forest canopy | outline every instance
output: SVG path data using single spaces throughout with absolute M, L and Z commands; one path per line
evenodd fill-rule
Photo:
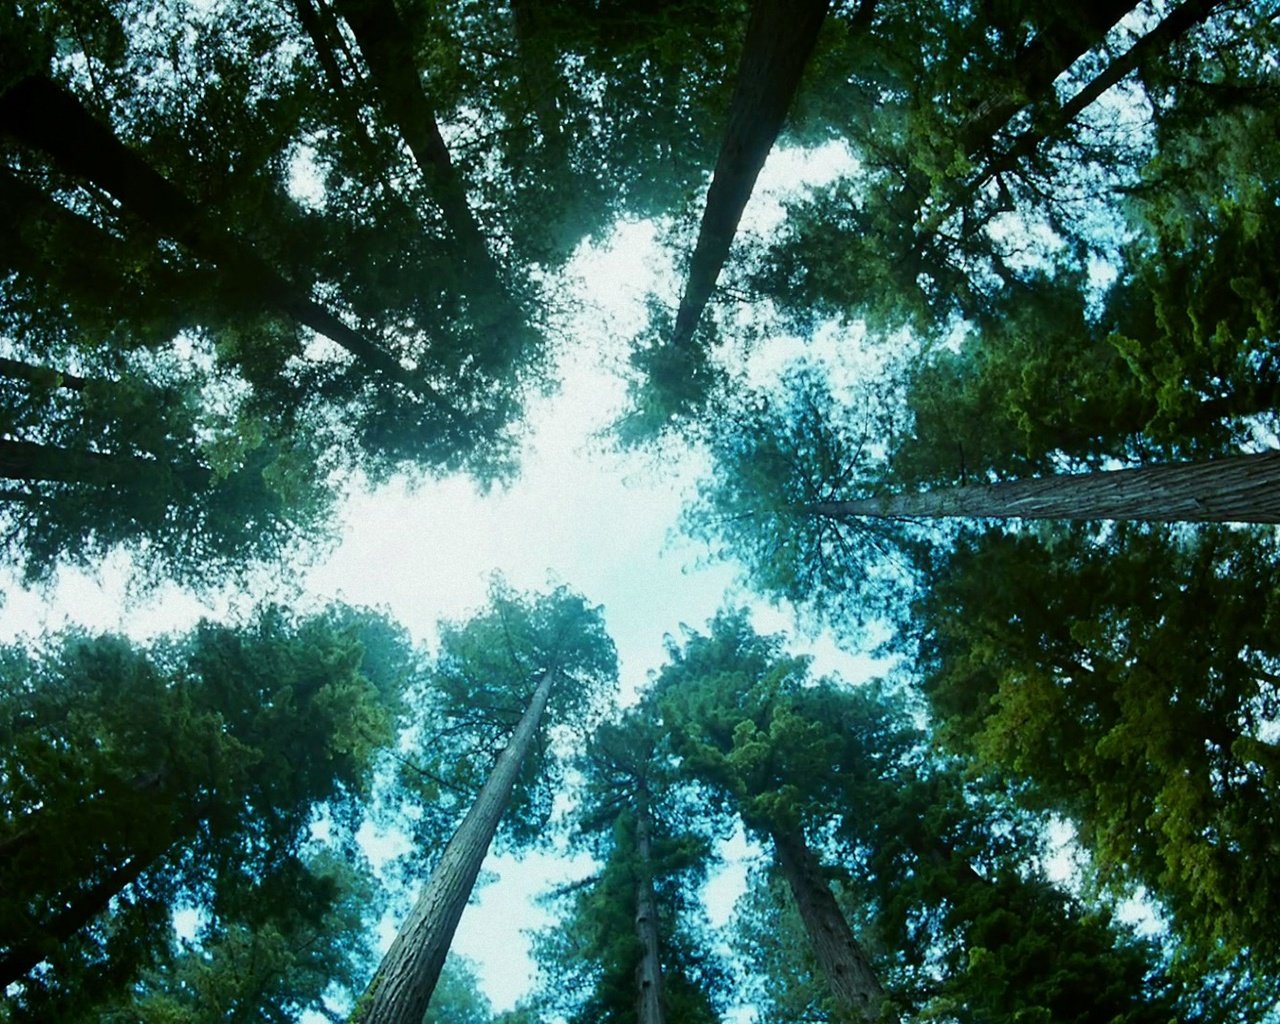
M 0 18 L 0 1021 L 350 1021 L 359 1024 L 834 1022 L 1280 1022 L 1280 850 L 1280 403 L 1280 12 L 1270 0 L 1091 0 L 1073 9 L 1035 0 L 948 0 L 925 9 L 896 0 L 200 0 L 15 0 Z M 514 1008 L 486 993 L 490 968 L 461 956 L 455 937 L 480 908 L 492 854 L 590 865 L 543 895 L 535 968 Z M 670 584 L 648 524 L 655 519 L 703 562 Z M 85 579 L 130 596 L 101 626 L 69 595 Z M 730 876 L 740 891 L 732 914 L 707 895 Z

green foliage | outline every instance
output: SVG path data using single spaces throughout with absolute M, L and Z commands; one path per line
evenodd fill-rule
M 490 1024 L 493 1017 L 489 1001 L 479 988 L 479 977 L 473 964 L 465 958 L 451 954 L 447 960 L 432 996 L 431 1002 L 424 1019 L 424 1024 Z
M 419 715 L 421 727 L 401 777 L 410 787 L 432 782 L 422 793 L 433 797 L 438 784 L 451 793 L 445 805 L 459 818 L 485 780 L 545 674 L 555 676 L 548 709 L 531 754 L 524 760 L 513 801 L 503 818 L 501 840 L 519 846 L 542 835 L 555 795 L 563 785 L 565 765 L 554 749 L 551 733 L 560 728 L 581 736 L 601 710 L 617 676 L 616 652 L 605 630 L 600 610 L 563 586 L 544 594 L 519 594 L 495 578 L 486 607 L 465 622 L 441 624 L 440 650 L 428 672 Z M 419 823 L 422 849 L 434 851 L 440 833 L 432 831 L 438 818 L 429 812 Z
M 721 415 L 710 432 L 711 472 L 702 480 L 695 503 L 684 513 L 685 529 L 715 544 L 721 557 L 731 557 L 743 564 L 748 584 L 768 597 L 823 611 L 825 619 L 853 632 L 878 616 L 895 616 L 932 534 L 922 527 L 891 520 L 853 520 L 821 514 L 824 502 L 867 497 L 887 487 L 885 455 L 900 429 L 899 399 L 891 385 L 869 385 L 847 400 L 838 399 L 818 366 L 802 365 L 788 370 L 775 390 L 740 395 Z
M 338 840 L 351 844 L 378 754 L 395 739 L 393 726 L 413 658 L 402 631 L 374 613 L 339 606 L 302 619 L 269 607 L 242 629 L 205 623 L 189 636 L 143 649 L 121 638 L 70 633 L 50 638 L 38 652 L 7 646 L 0 657 L 0 704 L 3 708 L 3 899 L 0 903 L 0 957 L 7 981 L 20 981 L 10 1009 L 13 1020 L 48 1019 L 49 1014 L 86 1012 L 104 998 L 117 998 L 143 967 L 157 962 L 170 908 L 188 902 L 211 914 L 210 942 L 230 942 L 263 905 L 287 910 L 295 899 L 322 916 L 335 906 L 343 867 L 302 866 L 311 825 L 323 812 L 330 820 Z M 352 956 L 349 933 L 331 952 Z M 287 931 L 300 927 L 285 916 L 270 926 Z M 337 967 L 327 952 L 325 973 Z
M 1121 893 L 1141 884 L 1167 910 L 1180 943 L 1179 956 L 1200 972 L 1247 958 L 1260 965 L 1274 960 L 1272 850 L 1276 756 L 1271 734 L 1277 711 L 1274 645 L 1270 638 L 1276 590 L 1274 538 L 1249 530 L 1218 528 L 1189 532 L 1118 527 L 1105 532 L 1060 529 L 965 539 L 941 565 L 934 586 L 919 602 L 917 635 L 925 686 L 948 744 L 971 759 L 975 771 L 1014 778 L 1025 803 L 1061 813 L 1075 824 L 1103 885 Z M 1275 998 L 1260 977 L 1247 999 Z

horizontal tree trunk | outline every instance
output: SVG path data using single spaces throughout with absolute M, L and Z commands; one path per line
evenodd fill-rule
M 181 482 L 185 487 L 196 490 L 209 485 L 213 480 L 208 469 L 197 465 L 171 465 L 139 457 L 79 450 L 18 440 L 0 440 L 0 478 L 34 481 L 45 481 L 104 486 L 138 486 L 153 482 L 166 475 Z
M 796 511 L 835 518 L 957 518 L 1094 520 L 1109 519 L 1154 522 L 1213 522 L 1280 523 L 1280 450 L 1192 463 L 1161 464 L 1131 469 L 1044 477 L 982 486 L 963 486 L 911 494 L 896 494 L 858 500 L 816 502 L 796 507 Z
M 352 1017 L 353 1024 L 421 1024 L 460 919 L 525 760 L 533 744 L 551 692 L 555 673 L 546 671 L 517 726 L 463 822 L 451 838 L 433 874 L 400 929 Z
M 789 886 L 819 964 L 835 1001 L 847 1020 L 879 1021 L 885 993 L 865 953 L 857 941 L 826 880 L 822 878 L 818 862 L 801 832 L 771 831 L 776 861 Z

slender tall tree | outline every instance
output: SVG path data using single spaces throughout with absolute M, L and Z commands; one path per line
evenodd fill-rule
M 829 885 L 811 833 L 822 824 L 796 782 L 811 766 L 797 763 L 801 756 L 816 765 L 826 762 L 832 738 L 821 723 L 803 721 L 787 705 L 803 684 L 807 664 L 802 659 L 782 657 L 778 640 L 755 635 L 743 614 L 717 616 L 706 636 L 691 633 L 682 647 L 671 646 L 670 661 L 656 679 L 654 694 L 686 772 L 706 782 L 731 802 L 750 832 L 771 842 L 778 871 L 785 879 L 841 1019 L 875 1021 L 889 1011 L 879 973 L 850 926 Z
M 515 801 L 516 821 L 507 828 L 533 830 L 541 810 L 549 809 L 552 764 L 546 735 L 548 707 L 560 723 L 583 720 L 615 676 L 616 658 L 598 612 L 578 596 L 561 589 L 544 596 L 521 598 L 496 586 L 488 609 L 467 623 L 446 630 L 433 676 L 446 708 L 464 721 L 475 715 L 487 719 L 485 732 L 470 737 L 477 760 L 499 743 L 501 748 L 463 821 L 455 831 L 353 1014 L 359 1024 L 419 1024 L 427 1009 L 455 931 L 491 843 Z

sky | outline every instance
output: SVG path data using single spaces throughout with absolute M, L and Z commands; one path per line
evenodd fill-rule
M 675 531 L 680 510 L 703 467 L 696 455 L 619 454 L 602 435 L 625 405 L 624 363 L 629 340 L 642 326 L 646 292 L 670 293 L 676 282 L 657 245 L 653 224 L 623 223 L 602 246 L 582 249 L 564 275 L 579 300 L 578 309 L 561 327 L 560 388 L 533 403 L 521 475 L 509 487 L 484 495 L 462 477 L 410 485 L 398 480 L 371 493 L 353 493 L 341 508 L 340 545 L 294 581 L 287 574 L 262 578 L 252 592 L 217 595 L 204 601 L 170 587 L 142 597 L 129 595 L 121 562 L 110 563 L 97 577 L 65 571 L 51 590 L 33 594 L 9 584 L 0 611 L 0 641 L 74 624 L 143 638 L 188 628 L 203 616 L 219 619 L 245 611 L 258 600 L 289 596 L 294 583 L 303 606 L 335 599 L 385 609 L 430 651 L 441 620 L 463 620 L 483 606 L 495 571 L 517 590 L 542 590 L 563 583 L 599 605 L 620 657 L 620 701 L 627 704 L 666 658 L 664 641 L 686 625 L 699 630 L 725 605 L 749 604 L 758 631 L 793 633 L 791 613 L 756 602 L 736 584 L 736 567 L 711 562 L 706 548 Z M 484 871 L 492 880 L 464 915 L 453 948 L 476 962 L 484 990 L 497 1010 L 509 1008 L 529 989 L 533 972 L 526 931 L 551 922 L 535 901 L 539 892 L 591 871 L 589 862 L 539 854 L 522 860 L 491 856 Z M 779 214 L 774 194 L 779 187 L 829 176 L 846 156 L 834 148 L 816 157 L 779 153 L 771 159 L 748 214 L 753 229 L 766 230 Z M 724 851 L 725 865 L 708 887 L 712 924 L 724 924 L 754 852 L 740 838 Z M 797 638 L 791 649 L 814 656 L 816 670 L 864 678 L 870 663 L 840 651 L 829 638 Z M 783 338 L 770 345 L 752 369 L 755 377 L 767 377 L 800 351 L 798 340 Z M 374 852 L 394 852 L 396 838 L 367 836 Z M 388 945 L 397 921 L 384 921 L 382 940 Z

